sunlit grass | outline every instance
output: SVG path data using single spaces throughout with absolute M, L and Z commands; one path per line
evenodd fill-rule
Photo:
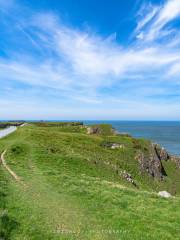
M 164 182 L 155 181 L 146 175 L 140 175 L 138 164 L 134 159 L 137 145 L 143 149 L 148 143 L 143 140 L 134 143 L 133 138 L 122 136 L 109 136 L 87 135 L 82 128 L 75 127 L 75 132 L 71 127 L 66 129 L 55 127 L 40 127 L 31 125 L 21 128 L 15 133 L 0 141 L 0 149 L 9 148 L 5 159 L 9 165 L 21 178 L 21 182 L 15 182 L 9 174 L 0 166 L 0 209 L 1 213 L 0 232 L 0 237 L 6 239 L 41 239 L 109 239 L 178 239 L 180 226 L 180 205 L 179 197 L 164 199 L 157 196 L 155 192 L 163 187 L 171 188 L 172 184 L 176 184 L 179 179 L 178 175 L 174 176 L 175 165 L 168 163 L 164 163 L 170 177 Z M 140 188 L 137 189 L 117 175 L 116 171 L 108 163 L 130 171 Z M 101 146 L 102 141 L 111 141 L 124 144 L 125 149 L 108 149 Z

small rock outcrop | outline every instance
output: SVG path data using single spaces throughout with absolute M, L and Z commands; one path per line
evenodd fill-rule
M 180 169 L 180 157 L 175 156 L 171 156 L 170 159 L 171 161 L 175 163 L 177 169 Z
M 87 127 L 87 134 L 100 134 L 100 129 L 97 127 Z
M 133 179 L 131 175 L 132 174 L 130 174 L 124 170 L 125 171 L 121 172 L 122 179 L 123 178 L 127 180 L 127 181 L 131 183 L 135 186 L 137 187 L 137 185 Z
M 180 157 L 171 155 L 167 152 L 165 148 L 162 147 L 158 144 L 153 144 L 156 152 L 161 162 L 162 161 L 171 161 L 175 163 L 177 168 L 180 169 Z
M 155 150 L 158 157 L 162 162 L 162 160 L 166 161 L 170 159 L 170 155 L 169 154 L 166 150 L 166 149 L 162 147 L 158 144 L 153 144 Z
M 101 123 L 103 124 L 98 124 L 86 126 L 87 132 L 87 134 L 105 135 L 116 135 L 115 132 L 115 130 L 113 129 L 111 124 Z
M 146 171 L 150 175 L 155 178 L 157 178 L 163 180 L 163 177 L 167 175 L 164 168 L 162 164 L 162 161 L 171 161 L 175 163 L 177 169 L 180 169 L 180 157 L 171 155 L 167 152 L 165 148 L 161 147 L 159 144 L 151 143 L 146 153 L 140 150 L 137 153 L 135 159 L 139 161 L 141 171 L 144 172 Z
M 116 143 L 114 143 L 111 145 L 111 149 L 120 149 L 118 148 L 124 149 L 126 147 L 122 144 Z
M 160 196 L 165 198 L 169 198 L 173 196 L 168 192 L 166 191 L 161 191 L 157 194 Z
M 124 179 L 134 185 L 134 186 L 138 188 L 138 186 L 130 173 L 129 173 L 125 170 L 121 170 L 117 165 L 113 164 L 109 161 L 108 162 L 104 162 L 104 164 L 110 166 L 113 170 L 113 171 L 117 172 L 115 173 L 119 175 L 118 176 Z
M 144 172 L 146 171 L 149 175 L 155 178 L 159 179 L 163 179 L 163 176 L 166 176 L 166 173 L 161 162 L 160 153 L 160 151 L 158 155 L 156 148 L 156 144 L 155 146 L 153 143 L 151 143 L 148 150 L 147 154 L 146 154 L 141 151 L 140 150 L 136 156 L 136 160 L 137 159 L 140 165 L 141 171 Z
M 125 148 L 124 144 L 109 142 L 104 142 L 100 145 L 103 147 L 114 149 L 124 149 Z

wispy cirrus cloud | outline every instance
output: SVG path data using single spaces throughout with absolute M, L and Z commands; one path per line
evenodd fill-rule
M 137 16 L 139 19 L 139 20 L 137 24 L 137 26 L 135 30 L 136 33 L 140 31 L 148 24 L 149 24 L 156 15 L 160 9 L 160 7 L 158 6 L 154 6 L 150 3 L 143 5 L 139 11 L 138 10 Z
M 138 105 L 143 107 L 142 102 L 152 110 L 153 103 L 149 96 L 162 96 L 166 98 L 168 89 L 176 92 L 180 81 L 180 74 L 179 70 L 180 62 L 180 49 L 176 43 L 177 39 L 177 35 L 169 40 L 160 44 L 157 40 L 159 37 L 166 38 L 174 29 L 165 29 L 166 24 L 179 16 L 179 5 L 177 0 L 169 0 L 163 5 L 155 5 L 149 4 L 143 7 L 139 12 L 140 18 L 134 31 L 137 37 L 132 44 L 128 46 L 124 46 L 111 37 L 105 38 L 89 30 L 82 30 L 66 24 L 57 15 L 52 12 L 35 12 L 31 9 L 25 10 L 28 11 L 27 17 L 23 15 L 17 18 L 16 15 L 11 16 L 11 9 L 7 18 L 10 28 L 9 32 L 7 28 L 8 37 L 15 36 L 15 46 L 7 50 L 5 56 L 0 56 L 0 81 L 3 86 L 9 83 L 23 84 L 30 89 L 35 88 L 41 91 L 55 91 L 54 96 L 48 95 L 47 99 L 51 97 L 57 101 L 60 99 L 63 106 L 73 102 L 80 109 L 83 103 L 95 109 L 101 107 L 105 104 L 111 109 L 111 103 L 115 109 L 127 106 L 127 111 L 123 111 L 124 115 L 128 116 L 127 112 L 131 109 L 130 104 L 135 101 L 133 105 L 137 110 L 141 109 Z M 165 100 L 153 113 L 157 115 L 158 108 L 161 112 L 166 110 L 167 103 Z M 113 95 L 118 101 L 111 100 Z M 38 96 L 34 91 L 31 96 Z M 134 90 L 128 90 L 129 86 Z M 174 81 L 171 80 L 174 75 Z M 175 108 L 178 109 L 177 103 Z
M 164 5 L 156 6 L 151 5 L 153 4 L 147 4 L 143 9 L 142 8 L 140 13 L 141 17 L 140 21 L 139 21 L 137 26 L 136 31 L 139 32 L 137 36 L 138 38 L 145 39 L 151 41 L 156 40 L 154 39 L 159 38 L 170 35 L 170 34 L 175 33 L 176 29 L 168 28 L 168 26 L 165 30 L 166 25 L 177 18 L 180 18 L 180 1 L 178 0 L 167 0 Z M 143 10 L 145 14 L 145 16 L 144 17 Z M 146 13 L 148 10 L 148 14 Z
M 31 83 L 36 84 L 39 78 L 39 84 L 47 84 L 47 77 L 50 82 L 56 81 L 61 84 L 64 78 L 65 85 L 73 85 L 73 78 L 86 77 L 85 79 L 79 82 L 74 82 L 79 86 L 88 86 L 90 85 L 96 87 L 107 84 L 100 78 L 104 78 L 106 76 L 111 76 L 111 81 L 122 78 L 121 77 L 147 72 L 154 70 L 160 70 L 173 64 L 180 60 L 179 52 L 175 51 L 171 48 L 163 49 L 157 45 L 153 45 L 146 47 L 146 43 L 144 44 L 138 45 L 138 43 L 131 47 L 125 48 L 113 41 L 109 40 L 109 38 L 105 39 L 91 33 L 78 31 L 66 26 L 59 22 L 55 15 L 49 14 L 37 14 L 28 25 L 23 27 L 25 33 L 27 28 L 31 33 L 33 41 L 42 48 L 45 53 L 44 62 L 39 63 L 38 58 L 36 61 L 36 56 L 29 56 L 26 60 L 22 54 L 18 60 L 18 64 L 12 61 L 10 65 L 10 60 L 0 66 L 6 68 L 9 71 L 13 71 L 16 78 L 23 76 L 23 72 L 27 76 L 26 80 L 31 79 Z M 42 81 L 41 73 L 42 75 L 46 73 L 46 77 Z M 96 78 L 96 81 L 92 82 L 92 78 Z M 3 71 L 4 75 L 7 71 Z

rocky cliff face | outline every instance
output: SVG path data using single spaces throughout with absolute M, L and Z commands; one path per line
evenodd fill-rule
M 153 146 L 158 157 L 161 161 L 164 160 L 166 161 L 170 159 L 171 157 L 168 152 L 167 152 L 165 148 L 162 147 L 158 144 L 153 144 Z
M 145 154 L 144 152 L 140 151 L 137 153 L 136 158 L 138 161 L 140 165 L 140 168 L 142 172 L 146 172 L 151 176 L 158 179 L 163 180 L 164 176 L 168 176 L 167 175 L 164 168 L 162 164 L 162 161 L 172 161 L 176 163 L 177 168 L 180 168 L 180 157 L 171 156 L 164 148 L 157 144 L 151 143 L 149 147 L 148 152 Z
M 166 175 L 165 171 L 161 162 L 160 153 L 160 151 L 157 151 L 156 146 L 157 145 L 151 144 L 150 145 L 148 151 L 146 154 L 141 151 L 137 154 L 136 158 L 138 161 L 140 165 L 140 168 L 142 172 L 146 172 L 151 176 L 155 178 L 162 179 L 163 179 L 163 176 L 167 176 Z

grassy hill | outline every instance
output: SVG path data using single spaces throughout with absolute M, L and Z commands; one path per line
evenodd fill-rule
M 179 239 L 180 231 L 180 173 L 173 161 L 161 161 L 166 174 L 162 180 L 153 177 L 145 171 L 143 172 L 136 157 L 139 150 L 145 155 L 149 155 L 150 142 L 143 139 L 139 140 L 126 136 L 113 134 L 112 130 L 108 125 L 93 126 L 95 133 L 87 134 L 87 127 L 80 124 L 68 124 L 32 123 L 19 129 L 14 133 L 5 138 L 0 140 L 0 152 L 7 148 L 6 161 L 8 165 L 22 180 L 16 182 L 4 168 L 0 165 L 0 239 L 26 239 L 30 240 L 53 239 L 71 240 L 78 239 L 86 240 L 113 239 L 138 239 Z M 175 197 L 168 199 L 160 198 L 156 193 L 161 190 L 166 190 L 172 193 Z M 131 183 L 124 175 L 124 171 L 131 176 L 136 185 Z M 112 144 L 117 144 L 118 148 L 112 149 Z

